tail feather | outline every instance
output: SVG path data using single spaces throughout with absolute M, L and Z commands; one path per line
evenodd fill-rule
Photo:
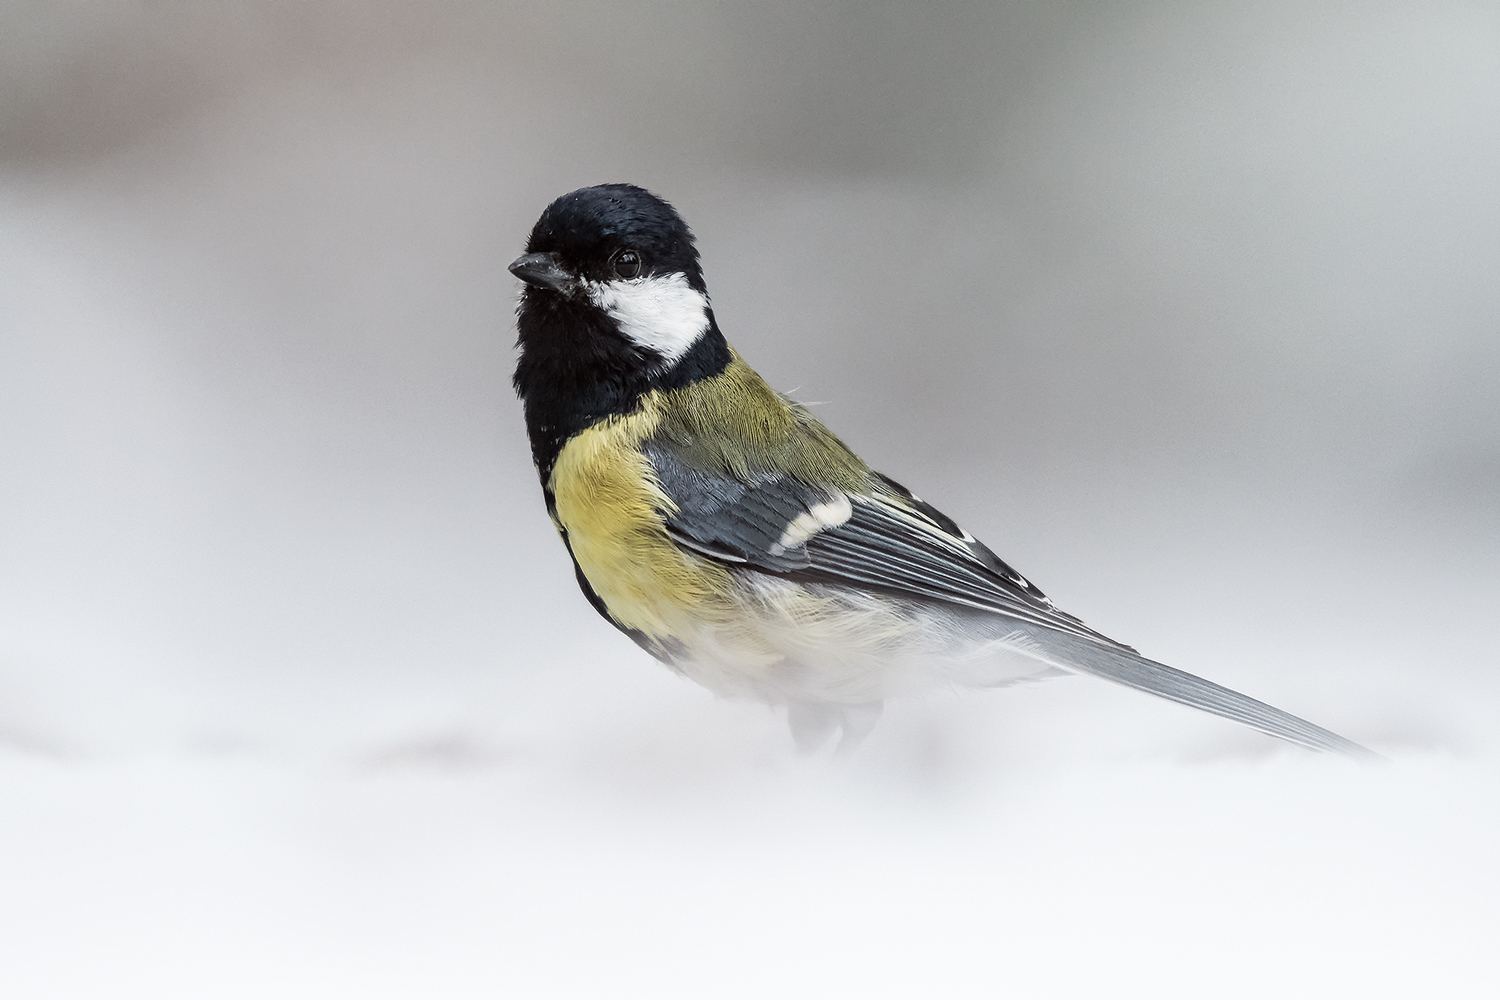
M 1260 701 L 1178 669 L 1114 648 L 1107 647 L 1055 631 L 1042 640 L 1043 649 L 1065 651 L 1065 655 L 1045 658 L 1073 672 L 1087 674 L 1229 719 L 1261 732 L 1316 751 L 1332 752 L 1367 762 L 1385 761 L 1384 757 L 1337 734 Z

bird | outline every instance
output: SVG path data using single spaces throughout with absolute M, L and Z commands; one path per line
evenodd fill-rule
M 716 323 L 693 234 L 671 203 L 639 186 L 615 183 L 573 190 L 547 205 L 509 271 L 523 282 L 517 306 L 518 359 L 513 378 L 548 513 L 569 555 L 581 592 L 599 615 L 671 669 L 728 699 L 758 701 L 784 710 L 796 748 L 809 754 L 837 739 L 834 754 L 848 754 L 872 731 L 887 700 L 936 688 L 991 688 L 1058 675 L 1090 675 L 1223 717 L 1302 747 L 1367 760 L 1379 755 L 1335 733 L 1225 687 L 1143 656 L 1058 608 L 1038 587 L 930 503 L 868 465 L 804 406 L 772 388 L 732 348 Z

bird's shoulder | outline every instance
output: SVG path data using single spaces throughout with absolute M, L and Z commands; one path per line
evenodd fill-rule
M 731 350 L 731 359 L 720 373 L 663 393 L 649 403 L 658 415 L 654 431 L 642 442 L 654 450 L 669 452 L 688 467 L 753 484 L 769 477 L 790 476 L 810 484 L 824 484 L 840 490 L 857 491 L 868 487 L 872 474 L 868 466 L 803 405 L 778 392 Z
M 870 589 L 904 597 L 997 612 L 1117 645 L 1055 607 L 1042 591 L 944 513 L 896 481 L 870 468 L 805 408 L 772 390 L 737 358 L 721 376 L 682 391 L 640 448 L 663 499 L 661 517 L 667 533 L 680 548 L 730 567 L 774 574 L 800 581 Z

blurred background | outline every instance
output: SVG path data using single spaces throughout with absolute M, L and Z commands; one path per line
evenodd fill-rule
M 0 946 L 0 988 L 12 997 L 995 996 L 1474 995 L 1495 984 L 1500 679 L 1500 7 L 1480 2 L 1067 3 L 578 3 L 11 0 L 0 9 Z M 672 200 L 696 231 L 721 328 L 773 385 L 809 402 L 863 456 L 958 519 L 1074 614 L 1152 656 L 1260 697 L 1387 753 L 1394 766 L 1366 771 L 1087 679 L 897 704 L 848 766 L 798 760 L 771 710 L 717 701 L 649 660 L 587 608 L 543 510 L 510 380 L 516 283 L 505 270 L 541 209 L 561 192 L 609 180 L 639 183 Z

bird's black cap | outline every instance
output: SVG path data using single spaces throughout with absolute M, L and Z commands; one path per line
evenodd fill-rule
M 513 272 L 533 286 L 560 289 L 559 270 L 580 279 L 607 280 L 615 276 L 613 262 L 621 251 L 629 249 L 639 254 L 643 275 L 682 273 L 692 288 L 707 294 L 692 233 L 675 209 L 665 200 L 638 186 L 627 184 L 608 184 L 575 190 L 554 200 L 542 213 L 527 240 L 527 255 L 510 265 Z

